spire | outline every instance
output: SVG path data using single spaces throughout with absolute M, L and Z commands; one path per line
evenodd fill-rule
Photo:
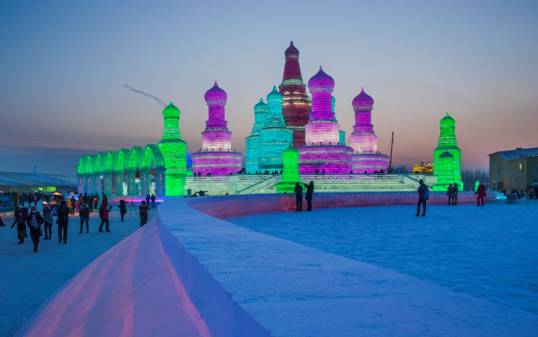
M 295 80 L 302 84 L 302 77 L 300 68 L 299 63 L 299 51 L 294 45 L 292 40 L 289 46 L 285 52 L 285 65 L 282 85 L 281 86 L 286 84 L 286 81 Z

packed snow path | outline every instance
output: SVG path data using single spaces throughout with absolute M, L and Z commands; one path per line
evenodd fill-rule
M 121 223 L 115 207 L 111 214 L 111 233 L 98 233 L 99 220 L 96 212 L 92 213 L 90 224 L 90 233 L 79 234 L 80 223 L 78 215 L 70 217 L 68 244 L 58 244 L 57 225 L 54 223 L 52 240 L 40 240 L 39 252 L 33 253 L 33 246 L 29 236 L 23 245 L 17 245 L 16 226 L 11 230 L 12 218 L 3 219 L 8 225 L 0 228 L 0 336 L 5 337 L 13 336 L 20 325 L 36 311 L 40 305 L 57 291 L 71 278 L 97 257 L 138 228 L 140 223 L 138 217 L 133 211 L 131 215 L 127 214 L 125 223 Z

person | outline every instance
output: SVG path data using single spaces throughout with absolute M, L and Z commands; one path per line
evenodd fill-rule
M 486 195 L 486 188 L 484 184 L 480 183 L 475 193 L 477 196 L 477 206 L 484 206 L 484 199 Z
M 145 201 L 142 201 L 140 206 L 139 206 L 140 224 L 141 227 L 145 225 L 147 223 L 148 219 L 148 209 L 147 205 Z
M 452 206 L 453 198 L 453 184 L 449 184 L 447 189 L 448 203 L 449 206 Z
M 307 202 L 307 211 L 311 211 L 312 209 L 312 202 L 314 190 L 314 182 L 312 181 L 311 180 L 307 186 L 306 184 L 306 193 L 305 198 Z
M 303 189 L 300 183 L 298 182 L 296 182 L 294 189 L 296 204 L 296 212 L 300 212 L 302 211 L 303 197 Z
M 102 203 L 99 209 L 99 214 L 101 221 L 101 223 L 99 227 L 99 232 L 102 232 L 103 225 L 107 224 L 106 225 L 106 232 L 110 232 L 109 223 L 109 213 L 110 209 L 108 208 L 106 203 Z
M 20 207 L 17 207 L 17 208 L 14 215 L 14 221 L 10 228 L 14 228 L 15 224 L 17 225 L 17 230 L 18 244 L 23 244 L 24 240 L 27 236 L 26 227 L 26 217 L 23 211 Z
M 47 203 L 43 203 L 43 211 L 44 229 L 45 235 L 44 240 L 50 240 L 52 237 L 52 233 L 53 215 L 52 211 L 48 205 Z
M 79 233 L 83 233 L 84 224 L 86 228 L 86 233 L 89 233 L 89 222 L 90 210 L 87 204 L 85 203 L 81 203 L 79 211 L 80 223 L 80 229 Z
M 57 211 L 58 236 L 59 240 L 58 243 L 62 243 L 67 244 L 68 228 L 69 216 L 70 210 L 68 209 L 66 201 L 62 201 L 60 206 Z
M 156 197 L 154 193 L 151 196 L 151 208 L 155 208 L 156 206 Z
M 75 214 L 76 202 L 76 201 L 72 195 L 71 198 L 70 196 L 71 201 L 69 209 L 70 209 L 70 214 L 73 215 Z
M 418 199 L 416 216 L 420 216 L 420 208 L 422 205 L 422 216 L 425 216 L 426 212 L 426 203 L 429 198 L 429 191 L 428 186 L 424 183 L 422 179 L 420 179 L 419 182 L 419 186 L 417 190 L 418 195 Z
M 69 211 L 71 214 L 72 201 L 71 197 L 68 197 L 66 200 L 66 204 Z
M 127 212 L 127 207 L 124 199 L 121 199 L 119 203 L 119 207 L 121 222 L 124 222 L 124 217 Z
M 95 194 L 93 200 L 93 209 L 96 210 L 98 209 L 99 202 L 99 198 L 97 194 Z
M 452 204 L 454 206 L 458 205 L 457 204 L 458 197 L 459 187 L 457 183 L 454 183 L 453 186 Z
M 146 204 L 149 208 L 151 198 L 150 195 L 151 194 L 147 194 L 145 199 L 146 203 Z
M 43 222 L 43 219 L 41 215 L 37 210 L 35 206 L 33 206 L 30 213 L 26 219 L 26 223 L 30 230 L 30 234 L 33 244 L 33 251 L 36 252 L 38 251 L 39 239 L 41 235 L 41 226 Z

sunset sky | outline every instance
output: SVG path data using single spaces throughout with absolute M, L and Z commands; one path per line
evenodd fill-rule
M 124 89 L 126 84 L 173 102 L 181 109 L 181 130 L 191 152 L 198 150 L 208 110 L 202 96 L 216 79 L 228 95 L 226 114 L 233 137 L 233 146 L 242 151 L 253 121 L 253 105 L 282 80 L 285 49 L 292 39 L 300 52 L 300 62 L 305 83 L 321 66 L 335 79 L 336 115 L 342 128 L 349 136 L 353 123 L 352 99 L 363 87 L 375 100 L 373 119 L 381 150 L 389 152 L 391 130 L 395 132 L 394 160 L 397 165 L 430 160 L 437 141 L 439 120 L 447 111 L 456 119 L 464 169 L 487 169 L 489 153 L 512 148 L 538 146 L 538 1 L 179 1 L 21 1 L 2 1 L 0 8 L 0 171 L 31 171 L 35 164 L 40 172 L 74 174 L 77 157 L 84 154 L 159 141 L 162 128 L 161 107 L 152 100 Z

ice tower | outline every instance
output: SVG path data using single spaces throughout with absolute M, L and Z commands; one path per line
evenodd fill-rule
M 254 174 L 260 170 L 259 165 L 261 142 L 260 131 L 264 126 L 269 112 L 267 104 L 263 100 L 261 97 L 260 100 L 254 107 L 254 116 L 255 114 L 254 124 L 250 135 L 246 137 L 245 142 L 245 154 L 246 172 L 250 174 Z
M 312 107 L 309 121 L 305 127 L 305 139 L 306 145 L 299 149 L 300 156 L 299 158 L 300 174 L 349 174 L 351 171 L 352 148 L 340 144 L 340 130 L 332 106 L 332 94 L 335 83 L 331 76 L 327 75 L 320 66 L 319 71 L 308 81 L 308 85 L 312 98 Z
M 371 115 L 374 103 L 374 99 L 361 88 L 361 92 L 353 99 L 352 104 L 355 115 L 355 122 L 350 139 L 350 145 L 354 152 L 352 162 L 353 173 L 358 174 L 387 172 L 389 159 L 387 155 L 378 153 L 377 146 L 377 135 L 374 133 Z
M 282 153 L 283 159 L 283 173 L 281 177 L 279 182 L 276 187 L 278 193 L 290 193 L 294 192 L 295 184 L 301 181 L 298 165 L 299 155 L 298 151 L 291 145 Z
M 167 197 L 184 195 L 184 190 L 186 170 L 186 143 L 181 139 L 181 135 L 179 127 L 180 110 L 174 104 L 170 103 L 162 112 L 164 121 L 163 134 L 161 141 L 156 145 L 161 153 L 165 169 L 165 180 L 164 178 L 165 194 Z
M 208 106 L 208 118 L 205 129 L 202 133 L 202 150 L 192 154 L 192 169 L 194 174 L 203 175 L 227 175 L 237 173 L 241 171 L 242 163 L 241 153 L 233 151 L 231 145 L 231 133 L 228 129 L 225 117 L 225 106 L 227 99 L 227 95 L 225 91 L 220 88 L 216 82 L 214 86 L 205 93 L 205 100 Z
M 305 85 L 302 78 L 299 62 L 299 51 L 291 41 L 289 46 L 285 52 L 285 65 L 282 83 L 279 85 L 279 90 L 283 97 L 283 114 L 287 127 L 293 131 L 293 142 L 295 147 L 299 147 L 305 144 L 305 134 L 304 127 L 307 122 L 311 107 L 308 95 L 306 94 Z
M 455 131 L 455 120 L 447 112 L 440 122 L 440 134 L 437 147 L 433 152 L 433 171 L 436 178 L 436 183 L 432 188 L 432 190 L 439 191 L 446 191 L 449 184 L 457 183 L 461 191 L 463 188 L 463 184 L 461 178 L 461 151 L 457 144 L 457 141 Z
M 277 172 L 281 170 L 283 166 L 282 157 L 282 152 L 287 149 L 292 142 L 293 133 L 286 126 L 282 113 L 282 107 L 283 97 L 274 86 L 272 90 L 267 96 L 268 108 L 269 112 L 264 126 L 260 131 L 260 150 L 259 167 L 260 171 Z

